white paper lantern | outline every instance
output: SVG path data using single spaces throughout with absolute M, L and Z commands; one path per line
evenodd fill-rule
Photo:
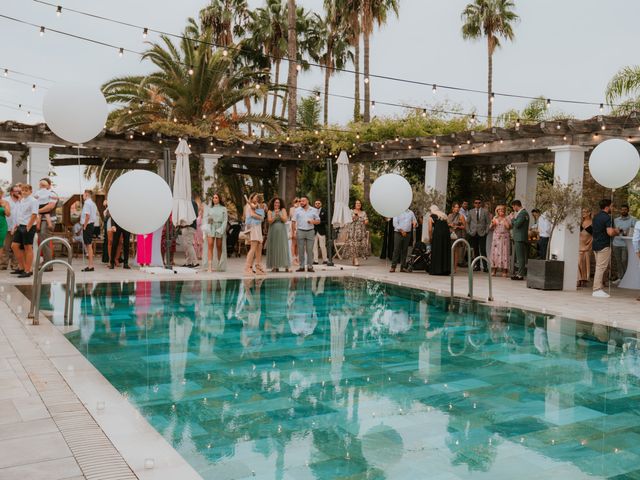
M 589 164 L 589 169 L 592 177 L 601 185 L 608 188 L 619 188 L 631 182 L 636 176 L 640 167 L 640 156 L 637 150 L 632 144 L 625 140 L 619 139 L 611 139 L 603 142 L 596 147 L 590 155 Z
M 140 235 L 149 234 L 160 228 L 168 219 L 171 213 L 173 200 L 171 191 L 166 181 L 156 174 L 145 170 L 133 170 L 119 177 L 113 184 L 108 193 L 108 208 L 113 219 L 120 227 L 129 232 Z
M 51 131 L 64 140 L 78 144 L 85 143 L 95 138 L 103 130 L 108 114 L 107 103 L 101 91 L 96 87 L 78 84 L 57 84 L 48 91 L 43 103 L 43 114 L 46 122 Z
M 396 174 L 385 174 L 378 178 L 373 184 L 370 191 L 370 199 L 372 207 L 382 216 L 389 218 L 399 215 L 408 209 L 411 204 L 413 197 L 413 193 L 409 182 L 401 176 Z

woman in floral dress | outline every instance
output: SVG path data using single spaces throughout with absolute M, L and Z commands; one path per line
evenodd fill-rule
M 352 223 L 347 226 L 347 236 L 345 244 L 345 258 L 351 258 L 353 266 L 359 266 L 358 258 L 366 258 L 369 253 L 369 248 L 367 231 L 368 219 L 366 212 L 362 208 L 362 204 L 360 200 L 356 200 L 352 214 Z
M 491 250 L 491 262 L 493 273 L 495 277 L 499 268 L 503 271 L 502 276 L 507 277 L 509 267 L 510 253 L 510 234 L 511 224 L 506 215 L 506 206 L 500 204 L 496 209 L 496 215 L 492 220 L 490 228 L 493 232 L 493 236 Z

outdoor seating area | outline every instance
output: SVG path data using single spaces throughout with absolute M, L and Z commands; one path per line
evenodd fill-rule
M 635 43 L 640 4 L 566 0 L 552 6 L 514 0 L 409 1 L 401 0 L 196 0 L 192 2 L 8 0 L 0 6 L 0 39 L 6 47 L 0 62 L 0 480 L 217 480 L 592 479 L 621 480 L 640 478 L 640 323 L 640 74 Z

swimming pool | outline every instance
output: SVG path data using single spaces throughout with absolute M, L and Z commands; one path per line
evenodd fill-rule
M 81 285 L 77 297 L 82 314 L 78 329 L 67 337 L 205 479 L 428 479 L 640 478 L 640 360 L 637 333 L 517 310 L 449 300 L 422 291 L 354 278 L 317 278 L 302 279 L 228 280 L 195 282 L 145 282 Z M 43 291 L 43 307 L 62 313 L 62 290 L 54 286 Z

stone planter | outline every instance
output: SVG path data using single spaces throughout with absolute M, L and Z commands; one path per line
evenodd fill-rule
M 552 260 L 545 260 L 529 259 L 527 267 L 527 288 L 546 290 L 563 290 L 564 265 L 564 261 Z

